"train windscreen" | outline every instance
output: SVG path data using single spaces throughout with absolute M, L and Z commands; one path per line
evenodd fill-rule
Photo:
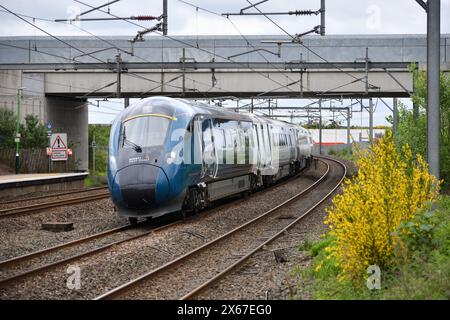
M 132 148 L 138 151 L 142 148 L 149 147 L 160 146 L 164 144 L 170 122 L 170 119 L 165 117 L 148 115 L 150 116 L 138 116 L 127 119 L 123 122 L 121 138 L 121 144 L 123 148 Z

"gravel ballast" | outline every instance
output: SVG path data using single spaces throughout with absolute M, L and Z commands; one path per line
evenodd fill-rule
M 269 190 L 257 193 L 248 198 L 243 202 L 238 201 L 235 205 L 226 206 L 204 212 L 197 216 L 182 223 L 147 237 L 125 243 L 100 254 L 78 260 L 72 264 L 81 268 L 81 288 L 77 290 L 69 290 L 66 286 L 68 265 L 55 268 L 51 271 L 25 279 L 7 288 L 0 289 L 0 297 L 15 299 L 19 298 L 34 299 L 89 299 L 98 295 L 171 260 L 180 255 L 226 232 L 292 196 L 310 184 L 323 172 L 324 168 L 319 165 L 319 170 L 308 169 L 297 178 L 282 185 L 278 185 Z M 81 206 L 77 211 L 82 211 L 85 218 L 79 221 L 87 221 L 84 233 L 96 230 L 114 227 L 123 222 L 118 219 L 112 210 L 112 205 L 108 199 L 75 206 Z M 37 230 L 30 231 L 30 238 L 39 238 L 41 242 L 35 249 L 49 246 L 52 237 L 44 239 L 36 234 Z M 14 244 L 17 248 L 25 242 L 32 247 L 33 241 L 28 242 L 21 238 L 15 238 L 10 235 L 9 241 Z M 76 212 L 66 213 L 67 217 L 74 217 Z M 22 230 L 31 221 L 23 221 Z M 8 256 L 15 255 L 12 249 Z M 1 248 L 2 255 L 6 256 Z M 64 209 L 63 212 L 72 210 Z M 49 215 L 44 215 L 47 220 Z M 23 217 L 16 220 L 28 218 Z

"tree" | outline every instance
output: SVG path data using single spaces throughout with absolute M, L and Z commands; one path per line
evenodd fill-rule
M 426 141 L 427 134 L 426 125 L 427 95 L 427 81 L 426 72 L 418 70 L 416 66 L 412 66 L 411 71 L 413 71 L 415 92 L 412 98 L 413 102 L 419 107 L 419 113 L 416 119 L 414 116 L 413 111 L 408 109 L 404 106 L 400 106 L 399 113 L 399 121 L 398 132 L 396 136 L 396 144 L 400 147 L 408 143 L 411 147 L 413 154 L 419 154 L 426 158 Z M 440 139 L 440 169 L 441 179 L 444 179 L 444 187 L 448 188 L 450 185 L 450 77 L 441 71 L 440 80 L 440 114 L 441 118 Z
M 39 149 L 46 148 L 48 144 L 47 132 L 45 125 L 41 123 L 35 115 L 30 114 L 25 116 L 25 125 L 22 124 L 20 129 L 21 135 L 21 147 L 24 149 Z
M 46 128 L 35 115 L 30 114 L 25 116 L 25 124 L 20 124 L 20 131 L 21 135 L 20 146 L 23 149 L 34 149 L 45 148 L 48 144 Z M 0 147 L 5 148 L 14 148 L 15 144 L 14 140 L 16 131 L 16 118 L 13 111 L 4 108 L 0 108 Z
M 16 124 L 16 120 L 14 116 L 14 112 L 8 109 L 4 108 L 0 108 L 0 148 L 12 148 L 14 145 L 14 140 Z
M 95 175 L 106 175 L 107 170 L 108 154 L 109 138 L 110 130 L 110 126 L 100 125 L 89 125 L 89 165 L 91 172 Z M 95 155 L 96 169 L 94 173 L 92 169 L 93 161 L 92 142 L 95 136 L 96 144 L 96 157 Z

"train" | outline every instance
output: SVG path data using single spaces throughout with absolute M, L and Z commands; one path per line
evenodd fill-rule
M 311 164 L 313 142 L 311 134 L 301 126 L 248 113 L 237 113 L 224 108 L 184 99 L 158 96 L 142 99 L 124 109 L 113 121 L 110 132 L 108 167 L 108 184 L 111 197 L 119 216 L 127 217 L 131 224 L 136 224 L 139 217 L 150 219 L 174 212 L 195 213 L 210 206 L 214 201 L 237 194 L 246 195 L 275 183 L 284 177 L 296 174 Z

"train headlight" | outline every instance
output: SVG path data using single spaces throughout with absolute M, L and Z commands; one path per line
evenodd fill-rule
M 112 156 L 112 154 L 109 158 L 109 164 L 110 170 L 115 171 L 117 170 L 117 164 L 115 156 Z
M 168 163 L 166 164 L 170 164 L 173 163 L 176 157 L 176 153 L 175 151 L 171 151 L 169 155 L 166 162 Z

